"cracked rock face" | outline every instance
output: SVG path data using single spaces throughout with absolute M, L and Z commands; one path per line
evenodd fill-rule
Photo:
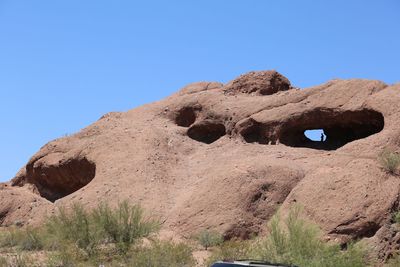
M 56 207 L 78 201 L 89 207 L 94 206 L 100 201 L 107 201 L 113 204 L 125 199 L 139 203 L 164 222 L 163 228 L 178 235 L 188 236 L 210 227 L 224 233 L 226 238 L 239 237 L 245 238 L 263 232 L 266 223 L 280 206 L 285 213 L 293 204 L 302 206 L 306 217 L 319 225 L 326 235 L 343 242 L 359 238 L 380 238 L 376 233 L 391 220 L 391 211 L 398 208 L 400 178 L 385 173 L 376 158 L 386 146 L 397 151 L 400 144 L 400 84 L 389 86 L 380 81 L 356 79 L 348 80 L 333 80 L 316 87 L 301 89 L 293 88 L 288 79 L 275 71 L 246 73 L 225 85 L 217 82 L 201 82 L 188 85 L 175 94 L 161 101 L 143 106 L 124 113 L 109 113 L 90 126 L 71 136 L 55 140 L 44 146 L 21 170 L 11 182 L 2 185 L 0 189 L 0 223 L 5 226 L 21 219 L 25 225 L 37 223 Z M 325 142 L 313 141 L 304 136 L 304 130 L 323 129 L 326 135 Z

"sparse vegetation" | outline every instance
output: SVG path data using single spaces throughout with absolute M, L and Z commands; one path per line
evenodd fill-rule
M 252 258 L 252 252 L 254 249 L 254 242 L 250 241 L 237 240 L 228 241 L 224 242 L 214 250 L 212 254 L 208 259 L 205 264 L 206 267 L 211 266 L 212 263 L 221 260 L 234 260 Z
M 223 241 L 222 235 L 215 231 L 207 230 L 203 230 L 198 234 L 197 238 L 199 242 L 205 249 L 206 250 L 210 247 L 216 246 L 221 244 Z
M 185 267 L 195 266 L 195 261 L 192 255 L 192 250 L 189 245 L 167 241 L 160 241 L 152 235 L 159 229 L 156 220 L 146 218 L 143 211 L 139 206 L 131 205 L 127 202 L 123 202 L 114 209 L 105 204 L 101 204 L 96 208 L 90 211 L 85 211 L 81 205 L 74 205 L 70 210 L 62 209 L 56 214 L 48 219 L 46 224 L 38 228 L 12 228 L 0 234 L 0 245 L 10 253 L 17 256 L 0 258 L 0 266 L 46 266 L 51 267 L 61 266 L 65 267 L 74 266 L 98 266 L 103 263 L 107 266 Z M 373 263 L 367 261 L 365 249 L 358 244 L 348 244 L 347 250 L 341 250 L 339 245 L 322 241 L 320 232 L 317 227 L 300 218 L 300 208 L 293 208 L 284 220 L 278 213 L 269 223 L 267 237 L 244 241 L 236 240 L 223 242 L 221 234 L 211 231 L 202 231 L 197 237 L 198 242 L 206 249 L 211 248 L 211 255 L 205 263 L 207 267 L 213 262 L 224 259 L 234 260 L 248 258 L 302 266 L 342 267 L 373 266 Z M 34 254 L 36 250 L 43 250 L 39 263 L 26 256 Z M 396 266 L 399 260 L 397 256 L 388 262 L 389 266 Z
M 3 257 L 0 258 L 0 267 L 38 267 L 41 266 L 34 262 L 34 261 L 31 257 L 24 255 L 18 253 L 12 256 L 7 258 Z
M 384 170 L 391 174 L 397 174 L 397 172 L 400 166 L 400 154 L 392 151 L 388 149 L 385 149 L 379 156 L 379 161 L 381 164 Z
M 396 267 L 400 266 L 400 254 L 398 253 L 394 255 L 394 257 L 388 260 L 387 265 L 389 267 Z
M 187 267 L 194 266 L 195 262 L 192 254 L 192 250 L 187 245 L 183 244 L 175 244 L 171 242 L 162 241 L 164 242 L 156 241 L 150 247 L 146 247 L 132 253 L 132 257 L 129 263 L 129 266 L 134 267 L 144 267 L 142 266 L 151 267 Z
M 143 237 L 147 237 L 158 229 L 158 223 L 153 220 L 144 220 L 143 211 L 138 205 L 130 206 L 126 201 L 119 204 L 118 210 L 113 210 L 106 204 L 100 204 L 98 208 L 94 210 L 92 216 L 100 231 L 102 237 L 111 242 L 116 244 L 120 252 L 124 253 L 128 251 L 130 247 Z
M 22 229 L 13 227 L 7 231 L 3 232 L 0 236 L 0 247 L 15 247 L 21 250 L 28 251 L 39 250 L 43 248 L 43 243 L 40 237 L 39 230 L 31 228 Z
M 348 267 L 367 266 L 365 250 L 359 244 L 349 244 L 346 251 L 341 251 L 340 246 L 336 244 L 332 244 L 322 241 L 319 230 L 313 225 L 303 220 L 299 217 L 300 212 L 299 208 L 295 208 L 288 214 L 287 219 L 283 220 L 279 215 L 274 216 L 270 223 L 267 237 L 255 241 L 251 244 L 244 241 L 238 241 L 228 244 L 223 244 L 219 249 L 215 250 L 211 257 L 213 261 L 225 259 L 252 258 L 272 262 L 290 264 L 301 266 L 320 267 Z
M 393 221 L 398 224 L 400 225 L 400 211 L 398 211 L 394 213 L 393 216 Z
M 46 257 L 39 266 L 97 266 L 105 263 L 109 266 L 191 266 L 195 265 L 191 250 L 187 245 L 168 242 L 152 241 L 151 235 L 158 231 L 159 225 L 156 220 L 145 217 L 142 208 L 137 205 L 131 205 L 126 200 L 113 209 L 106 204 L 101 204 L 96 208 L 90 211 L 85 210 L 81 205 L 75 204 L 68 210 L 61 208 L 57 214 L 48 218 L 43 226 L 35 229 L 31 228 L 18 228 L 14 227 L 2 232 L 0 236 L 0 246 L 14 253 L 21 251 L 46 250 Z M 16 257 L 0 258 L 0 264 L 7 266 L 35 266 L 27 257 L 19 255 Z M 142 242 L 143 238 L 147 238 L 148 242 L 144 246 Z

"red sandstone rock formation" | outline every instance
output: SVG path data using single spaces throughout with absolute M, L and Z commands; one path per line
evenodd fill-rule
M 377 155 L 386 147 L 400 148 L 400 84 L 390 86 L 378 81 L 356 79 L 350 80 L 334 80 L 322 85 L 301 90 L 293 88 L 285 77 L 274 71 L 248 73 L 225 85 L 215 82 L 203 82 L 190 84 L 169 98 L 122 113 L 109 113 L 93 124 L 74 135 L 52 141 L 43 147 L 21 170 L 11 182 L 2 185 L 0 192 L 0 221 L 2 225 L 12 224 L 17 220 L 26 224 L 38 222 L 56 207 L 78 201 L 88 206 L 94 206 L 100 201 L 116 202 L 125 199 L 140 203 L 147 209 L 161 218 L 164 228 L 182 236 L 189 235 L 209 226 L 225 233 L 227 238 L 237 236 L 245 238 L 264 229 L 264 225 L 280 206 L 286 211 L 293 203 L 301 204 L 307 217 L 319 225 L 327 235 L 345 242 L 352 238 L 372 238 L 379 253 L 390 250 L 383 238 L 388 234 L 392 211 L 398 208 L 400 178 L 386 173 L 377 162 Z M 324 129 L 327 136 L 326 142 L 310 141 L 303 133 L 308 129 Z

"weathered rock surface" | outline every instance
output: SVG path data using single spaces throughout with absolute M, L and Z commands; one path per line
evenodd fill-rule
M 52 141 L 43 147 L 11 181 L 0 188 L 0 224 L 7 225 L 19 220 L 26 224 L 38 222 L 56 207 L 78 201 L 88 206 L 94 206 L 100 201 L 116 202 L 125 199 L 140 203 L 163 221 L 163 228 L 185 237 L 210 226 L 224 233 L 227 238 L 237 236 L 245 238 L 264 229 L 264 225 L 280 206 L 285 210 L 295 203 L 303 206 L 305 215 L 320 226 L 325 233 L 344 242 L 356 238 L 378 238 L 387 235 L 385 228 L 390 221 L 392 211 L 398 208 L 399 198 L 400 178 L 386 173 L 379 165 L 376 157 L 387 146 L 397 150 L 400 145 L 400 84 L 390 86 L 379 81 L 355 79 L 349 80 L 333 80 L 322 85 L 301 90 L 293 88 L 285 77 L 274 71 L 247 73 L 225 85 L 215 82 L 192 83 L 165 100 L 143 106 L 124 113 L 109 113 L 93 124 L 74 135 Z M 324 129 L 327 136 L 326 142 L 310 141 L 303 133 L 308 129 Z

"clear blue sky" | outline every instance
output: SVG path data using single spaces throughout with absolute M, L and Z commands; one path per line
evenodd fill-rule
M 400 0 L 341 0 L 337 1 L 313 0 L 268 0 L 136 1 L 67 0 L 0 0 L 0 176 L 0 181 L 9 180 L 43 144 L 55 138 L 74 132 L 95 121 L 103 114 L 110 111 L 124 111 L 142 104 L 163 98 L 188 83 L 201 80 L 214 80 L 226 82 L 242 73 L 253 70 L 275 69 L 288 77 L 295 86 L 306 87 L 322 83 L 333 78 L 360 78 L 379 79 L 389 83 L 400 82 Z

